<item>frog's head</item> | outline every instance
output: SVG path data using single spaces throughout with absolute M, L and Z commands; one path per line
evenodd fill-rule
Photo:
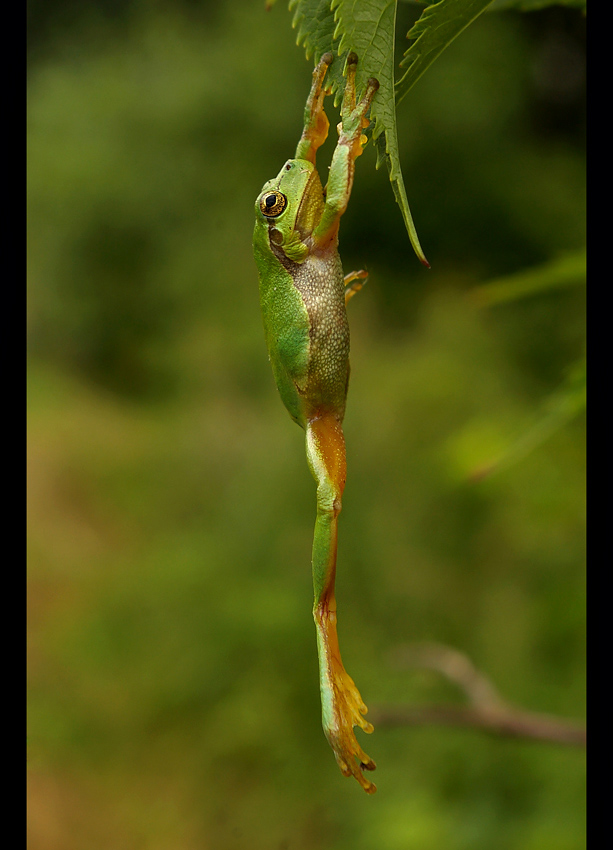
M 309 251 L 308 240 L 313 230 L 320 220 L 324 205 L 323 191 L 320 179 L 314 165 L 310 161 L 293 159 L 287 161 L 277 176 L 265 184 L 256 202 L 256 232 L 260 231 L 263 237 L 265 230 L 272 250 L 281 249 L 287 257 L 295 262 L 303 262 Z

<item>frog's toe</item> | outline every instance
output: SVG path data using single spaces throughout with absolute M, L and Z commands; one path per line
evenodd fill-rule
M 346 674 L 337 678 L 335 708 L 328 720 L 324 730 L 343 776 L 353 776 L 367 793 L 371 794 L 376 791 L 376 786 L 364 776 L 363 770 L 372 771 L 376 769 L 375 761 L 368 756 L 360 746 L 354 732 L 354 727 L 358 726 L 370 735 L 374 727 L 362 716 L 368 711 L 350 677 Z

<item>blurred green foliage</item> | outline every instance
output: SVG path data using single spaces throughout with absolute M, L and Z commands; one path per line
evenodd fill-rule
M 311 618 L 310 548 L 315 498 L 299 432 L 279 402 L 265 354 L 251 246 L 254 198 L 296 146 L 311 76 L 282 3 L 266 14 L 259 2 L 50 4 L 42 18 L 33 13 L 29 76 L 29 275 L 30 847 L 34 850 L 346 850 L 575 850 L 584 846 L 584 754 L 534 742 L 506 741 L 452 728 L 377 729 L 367 748 L 378 763 L 376 796 L 368 798 L 339 774 L 320 727 L 314 627 Z M 427 674 L 399 672 L 387 661 L 397 643 L 433 639 L 465 651 L 511 701 L 532 710 L 579 718 L 584 712 L 584 422 L 577 415 L 517 461 L 477 484 L 469 477 L 530 430 L 541 405 L 567 382 L 574 391 L 584 344 L 583 287 L 543 287 L 529 297 L 478 308 L 470 292 L 489 281 L 545 267 L 584 247 L 583 17 L 577 10 L 553 8 L 531 14 L 484 15 L 445 52 L 400 106 L 399 134 L 407 192 L 431 270 L 422 269 L 413 254 L 387 180 L 369 149 L 358 163 L 353 197 L 340 229 L 344 269 L 368 267 L 371 279 L 351 304 L 352 376 L 346 424 L 349 474 L 340 529 L 338 596 L 343 654 L 369 705 L 456 699 L 455 690 Z

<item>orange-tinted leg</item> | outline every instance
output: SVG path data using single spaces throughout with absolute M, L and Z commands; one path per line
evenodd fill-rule
M 333 61 L 333 53 L 325 53 L 314 70 L 312 87 L 305 107 L 304 128 L 301 138 L 297 146 L 295 158 L 307 160 L 315 164 L 316 160 L 316 151 L 326 140 L 329 127 L 329 122 L 323 107 L 324 97 L 331 92 L 323 86 L 324 80 L 328 67 Z
M 370 734 L 374 728 L 364 717 L 367 709 L 353 681 L 344 669 L 339 648 L 336 624 L 335 580 L 337 544 L 337 519 L 341 509 L 341 500 L 346 478 L 345 445 L 341 423 L 334 415 L 328 414 L 308 421 L 306 431 L 307 454 L 309 465 L 317 483 L 317 514 L 313 546 L 314 618 L 317 632 L 323 729 L 344 776 L 354 776 L 367 793 L 374 793 L 376 787 L 364 774 L 364 770 L 374 770 L 376 765 L 358 744 L 352 728 L 357 725 Z
M 342 121 L 338 124 L 339 140 L 333 155 L 325 191 L 326 195 L 323 215 L 313 234 L 313 242 L 321 251 L 336 243 L 340 219 L 346 209 L 352 189 L 355 169 L 355 160 L 362 152 L 367 138 L 362 132 L 370 124 L 366 114 L 379 87 L 378 81 L 372 77 L 368 82 L 361 100 L 356 104 L 355 80 L 358 57 L 354 54 L 350 54 L 347 59 L 347 78 L 341 112 Z

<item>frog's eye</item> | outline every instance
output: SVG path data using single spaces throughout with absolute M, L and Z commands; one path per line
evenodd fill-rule
M 266 193 L 260 198 L 260 211 L 267 217 L 275 217 L 281 214 L 287 205 L 287 197 L 278 191 L 274 190 Z

